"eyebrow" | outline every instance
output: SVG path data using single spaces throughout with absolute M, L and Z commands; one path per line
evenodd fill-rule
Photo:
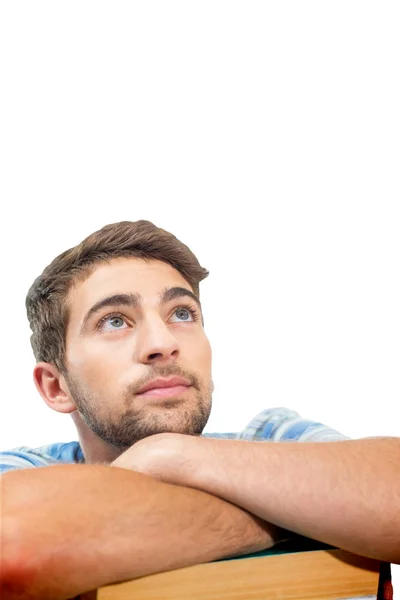
M 81 333 L 83 332 L 90 318 L 91 318 L 97 313 L 105 307 L 126 306 L 133 308 L 141 307 L 143 303 L 143 299 L 141 295 L 137 293 L 131 293 L 127 294 L 116 294 L 104 298 L 95 303 L 86 314 L 83 320 L 81 328 Z M 195 301 L 202 313 L 201 303 L 198 297 L 188 289 L 180 287 L 175 287 L 171 288 L 165 288 L 160 295 L 160 305 L 163 305 L 171 301 L 176 299 L 188 297 Z

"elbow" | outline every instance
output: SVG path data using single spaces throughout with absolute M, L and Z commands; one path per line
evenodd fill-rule
M 390 549 L 385 548 L 381 551 L 377 551 L 373 553 L 370 553 L 371 558 L 374 558 L 383 562 L 391 563 L 400 565 L 400 548 Z
M 17 519 L 8 515 L 3 517 L 1 529 L 2 547 L 0 582 L 1 597 L 10 600 L 22 598 L 30 598 L 29 591 L 27 567 L 27 562 L 23 556 L 23 547 L 19 531 L 20 527 Z
M 7 517 L 2 519 L 2 552 L 0 570 L 0 585 L 1 597 L 6 599 L 11 600 L 29 597 L 27 593 L 28 588 L 26 575 L 24 565 L 26 564 L 22 557 L 21 550 L 21 546 L 18 542 L 15 533 L 15 524 Z
M 399 537 L 396 543 L 393 547 L 389 548 L 385 548 L 381 555 L 380 560 L 385 560 L 383 561 L 388 562 L 396 564 L 400 564 L 400 531 L 399 533 Z
M 31 595 L 28 596 L 28 588 L 25 584 L 22 574 L 8 565 L 4 565 L 5 561 L 1 561 L 0 587 L 1 597 L 8 600 L 19 600 L 22 598 L 27 598 L 32 599 Z
M 0 569 L 0 597 L 6 600 L 19 600 L 23 598 L 27 600 L 50 600 L 42 586 L 37 587 L 34 583 L 38 570 L 33 568 L 33 561 L 39 557 L 40 553 L 40 546 L 28 553 L 22 532 L 23 526 L 19 519 L 8 515 L 2 518 L 2 529 L 1 533 L 2 541 L 2 553 Z
M 395 531 L 393 531 L 389 534 L 385 535 L 381 534 L 377 544 L 377 536 L 363 547 L 359 547 L 352 551 L 358 554 L 370 557 L 370 558 L 389 563 L 400 564 L 400 529 Z

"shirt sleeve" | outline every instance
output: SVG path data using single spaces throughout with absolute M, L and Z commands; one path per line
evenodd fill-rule
M 59 464 L 68 464 L 85 463 L 85 459 L 78 441 L 71 442 L 62 442 L 49 444 L 36 448 L 30 448 L 26 446 L 22 446 L 5 451 L 0 451 L 0 474 L 10 470 L 26 468 L 49 466 Z
M 51 457 L 47 457 L 36 454 L 28 449 L 20 448 L 16 448 L 14 449 L 0 452 L 0 474 L 13 470 L 49 466 L 52 462 Z
M 298 441 L 302 442 L 309 441 L 315 442 L 324 441 L 337 441 L 349 439 L 348 437 L 333 429 L 318 422 L 304 419 L 296 412 L 285 408 L 273 408 L 264 410 L 254 417 L 241 433 L 237 434 L 237 439 L 244 439 L 256 441 Z

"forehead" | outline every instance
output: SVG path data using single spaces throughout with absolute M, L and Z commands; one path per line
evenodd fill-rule
M 143 297 L 144 302 L 156 299 L 162 290 L 168 287 L 183 287 L 193 291 L 190 285 L 179 272 L 170 265 L 158 260 L 146 260 L 139 258 L 117 258 L 96 266 L 89 276 L 82 281 L 77 281 L 70 291 L 67 297 L 67 302 L 70 318 L 79 318 L 97 302 L 105 297 L 121 293 L 121 294 L 138 293 Z

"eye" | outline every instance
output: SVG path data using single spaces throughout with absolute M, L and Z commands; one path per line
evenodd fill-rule
M 174 311 L 173 316 L 173 317 L 177 317 L 177 320 L 172 321 L 174 322 L 192 322 L 196 321 L 197 315 L 196 311 L 193 309 L 189 307 L 179 307 Z
M 101 320 L 98 328 L 103 331 L 113 331 L 125 328 L 126 324 L 124 317 L 117 315 L 108 315 Z

